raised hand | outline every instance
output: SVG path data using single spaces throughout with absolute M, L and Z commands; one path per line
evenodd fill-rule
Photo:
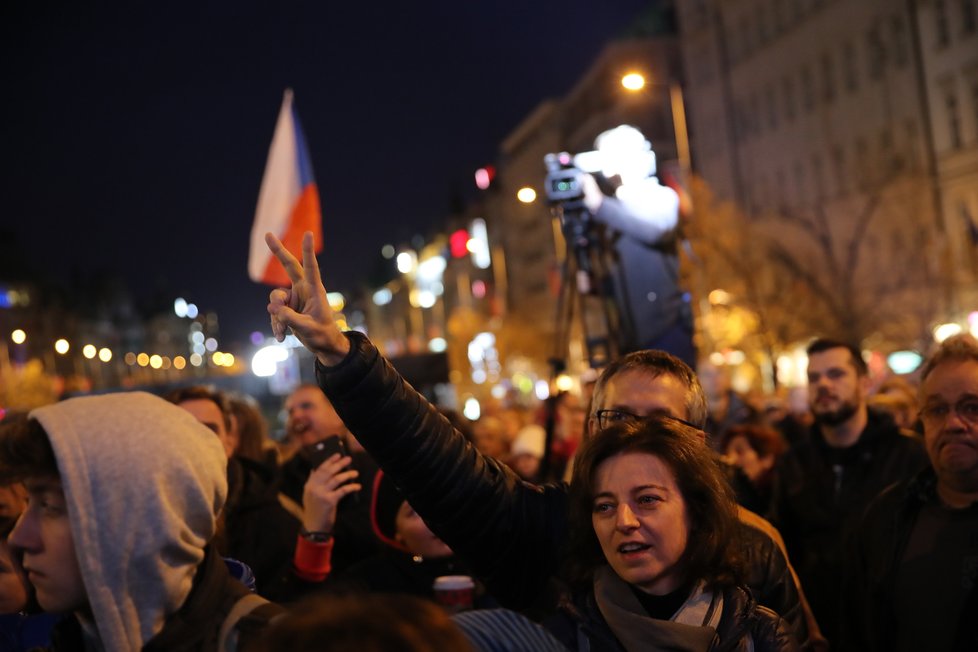
M 303 491 L 303 527 L 310 532 L 332 532 L 335 525 L 338 505 L 342 498 L 360 489 L 360 484 L 352 482 L 359 474 L 356 470 L 342 470 L 350 465 L 352 458 L 348 456 L 342 457 L 338 454 L 334 454 L 311 472 Z
M 335 323 L 314 252 L 313 236 L 311 232 L 305 232 L 302 242 L 302 264 L 289 252 L 275 235 L 266 232 L 265 240 L 271 251 L 282 264 L 292 283 L 291 289 L 276 289 L 271 292 L 267 309 L 271 317 L 272 332 L 278 341 L 283 341 L 289 328 L 309 351 L 316 355 L 323 365 L 332 366 L 341 361 L 350 348 L 349 342 Z

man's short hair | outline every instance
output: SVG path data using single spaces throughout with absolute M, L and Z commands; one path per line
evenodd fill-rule
M 231 432 L 232 416 L 232 411 L 229 399 L 224 393 L 212 386 L 204 385 L 194 385 L 173 390 L 165 396 L 166 400 L 177 405 L 187 401 L 196 400 L 209 400 L 216 404 L 221 413 L 226 431 Z
M 978 339 L 968 334 L 960 334 L 945 339 L 934 353 L 926 361 L 921 370 L 920 378 L 921 384 L 937 366 L 943 363 L 951 361 L 959 362 L 968 361 L 978 361 Z
M 9 484 L 22 481 L 27 478 L 49 476 L 60 476 L 55 456 L 47 433 L 38 421 L 28 418 L 25 413 L 4 420 L 0 426 L 0 484 Z
M 644 373 L 654 379 L 666 373 L 678 379 L 687 390 L 685 404 L 687 415 L 681 415 L 688 421 L 701 429 L 706 425 L 707 415 L 707 404 L 703 389 L 694 371 L 679 358 L 661 350 L 642 350 L 630 353 L 610 363 L 602 372 L 595 384 L 591 406 L 590 415 L 594 416 L 598 410 L 603 408 L 604 396 L 608 384 L 614 377 L 629 371 L 636 371 Z
M 858 376 L 868 376 L 868 366 L 862 356 L 862 353 L 859 347 L 839 340 L 835 340 L 827 338 L 819 338 L 811 342 L 807 348 L 806 352 L 809 358 L 813 355 L 833 349 L 840 348 L 846 349 L 850 353 L 852 364 L 856 371 Z

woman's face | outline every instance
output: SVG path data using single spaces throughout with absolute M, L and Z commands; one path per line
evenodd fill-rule
M 741 468 L 750 481 L 756 483 L 763 474 L 773 466 L 773 455 L 763 458 L 759 457 L 756 451 L 750 444 L 745 436 L 736 436 L 729 441 L 726 447 L 725 454 L 730 462 Z
M 421 518 L 405 500 L 401 505 L 396 516 L 395 525 L 395 538 L 400 543 L 411 553 L 429 559 L 443 558 L 453 554 L 450 548 L 432 533 Z
M 689 526 L 685 503 L 671 469 L 655 455 L 629 451 L 604 460 L 596 469 L 592 510 L 592 525 L 605 557 L 612 569 L 625 581 L 651 594 L 664 595 L 681 586 L 686 578 L 678 564 L 686 548 Z

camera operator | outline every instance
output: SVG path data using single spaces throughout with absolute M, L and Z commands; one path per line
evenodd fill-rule
M 600 170 L 608 194 L 604 193 L 595 177 L 587 173 L 581 175 L 583 203 L 596 222 L 604 226 L 611 253 L 609 264 L 614 292 L 622 319 L 624 333 L 622 353 L 642 349 L 660 349 L 670 352 L 693 366 L 697 360 L 692 339 L 693 323 L 689 295 L 680 287 L 678 251 L 679 196 L 671 188 L 661 185 L 656 177 L 655 154 L 640 131 L 631 126 L 622 126 L 600 133 L 595 142 L 596 151 L 578 155 L 575 159 L 583 169 Z

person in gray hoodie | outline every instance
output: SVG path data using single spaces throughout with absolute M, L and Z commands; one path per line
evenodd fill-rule
M 8 539 L 19 555 L 43 610 L 66 614 L 52 636 L 52 650 L 216 650 L 230 640 L 234 645 L 241 613 L 250 618 L 270 606 L 231 577 L 220 556 L 208 546 L 227 495 L 226 456 L 216 436 L 189 413 L 153 395 L 139 392 L 72 399 L 34 410 L 25 418 L 0 428 L 0 481 L 21 480 L 27 489 L 30 502 Z

